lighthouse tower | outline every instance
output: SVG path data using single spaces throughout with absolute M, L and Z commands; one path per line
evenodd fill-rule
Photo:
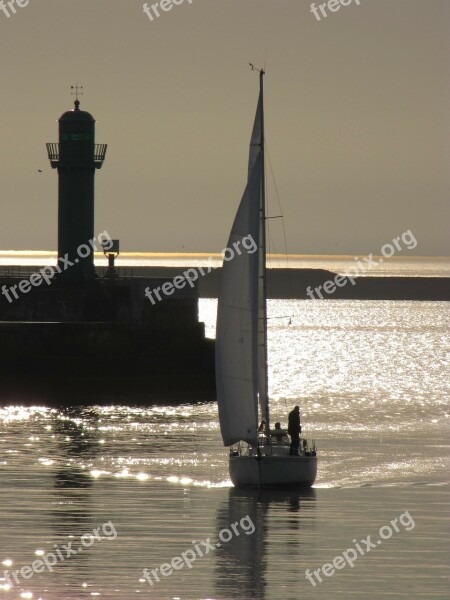
M 66 267 L 67 263 L 59 262 L 59 266 L 63 269 L 61 275 L 66 281 L 79 282 L 90 280 L 95 276 L 94 267 L 94 250 L 89 242 L 94 236 L 94 179 L 96 169 L 100 169 L 105 158 L 107 145 L 95 143 L 95 120 L 90 113 L 80 110 L 80 102 L 77 95 L 74 105 L 74 109 L 66 112 L 59 118 L 59 144 L 49 143 L 47 149 L 52 168 L 56 168 L 58 172 L 58 258 L 68 258 L 73 265 Z M 90 248 L 89 253 L 86 247 Z

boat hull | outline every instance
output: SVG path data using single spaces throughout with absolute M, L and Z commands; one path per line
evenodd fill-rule
M 312 487 L 317 474 L 317 457 L 313 456 L 250 456 L 231 456 L 229 466 L 231 480 L 235 487 Z

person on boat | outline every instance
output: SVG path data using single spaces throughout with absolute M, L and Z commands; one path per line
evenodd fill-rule
M 270 434 L 273 439 L 276 443 L 281 444 L 287 442 L 287 434 L 286 430 L 281 428 L 281 423 L 276 421 L 275 425 L 275 429 L 271 430 Z
M 288 432 L 291 437 L 291 442 L 289 454 L 292 455 L 299 455 L 298 449 L 299 450 L 301 428 L 300 419 L 300 410 L 298 405 L 289 413 L 288 420 Z
M 259 433 L 264 432 L 265 428 L 265 424 L 266 424 L 265 420 L 263 419 L 260 424 L 258 430 Z

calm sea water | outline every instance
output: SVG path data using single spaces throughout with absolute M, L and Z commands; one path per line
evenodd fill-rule
M 21 406 L 20 398 L 0 412 L 0 599 L 29 598 L 47 600 L 99 598 L 214 599 L 423 599 L 449 599 L 450 511 L 449 377 L 450 315 L 448 303 L 329 301 L 270 301 L 270 379 L 273 419 L 286 424 L 287 414 L 296 403 L 301 404 L 304 433 L 316 440 L 319 450 L 319 475 L 311 492 L 237 492 L 229 483 L 226 451 L 221 444 L 216 404 L 139 407 L 114 406 L 67 410 Z M 198 545 L 209 538 L 215 549 L 186 566 L 150 585 L 143 577 L 143 568 L 154 569 Z M 314 585 L 305 578 L 305 570 L 315 571 L 358 543 L 368 537 L 377 546 L 339 570 Z M 14 572 L 55 551 L 70 543 L 80 551 L 40 573 L 25 569 L 17 584 L 2 571 Z M 214 336 L 215 300 L 202 300 L 201 313 L 209 336 Z M 100 527 L 101 541 L 82 536 Z M 403 514 L 395 532 L 389 524 Z M 255 526 L 244 531 L 241 522 Z M 237 523 L 238 536 L 229 528 Z

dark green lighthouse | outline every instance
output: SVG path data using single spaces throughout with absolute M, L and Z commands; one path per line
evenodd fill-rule
M 59 144 L 49 143 L 47 149 L 52 168 L 57 168 L 59 180 L 58 199 L 58 259 L 67 257 L 74 264 L 62 272 L 62 277 L 68 281 L 85 281 L 94 278 L 94 252 L 89 241 L 95 236 L 94 227 L 94 184 L 95 170 L 101 168 L 105 157 L 107 145 L 95 143 L 95 120 L 90 113 L 80 110 L 80 103 L 77 96 L 74 109 L 66 112 L 59 118 Z M 90 248 L 90 253 L 86 248 Z

